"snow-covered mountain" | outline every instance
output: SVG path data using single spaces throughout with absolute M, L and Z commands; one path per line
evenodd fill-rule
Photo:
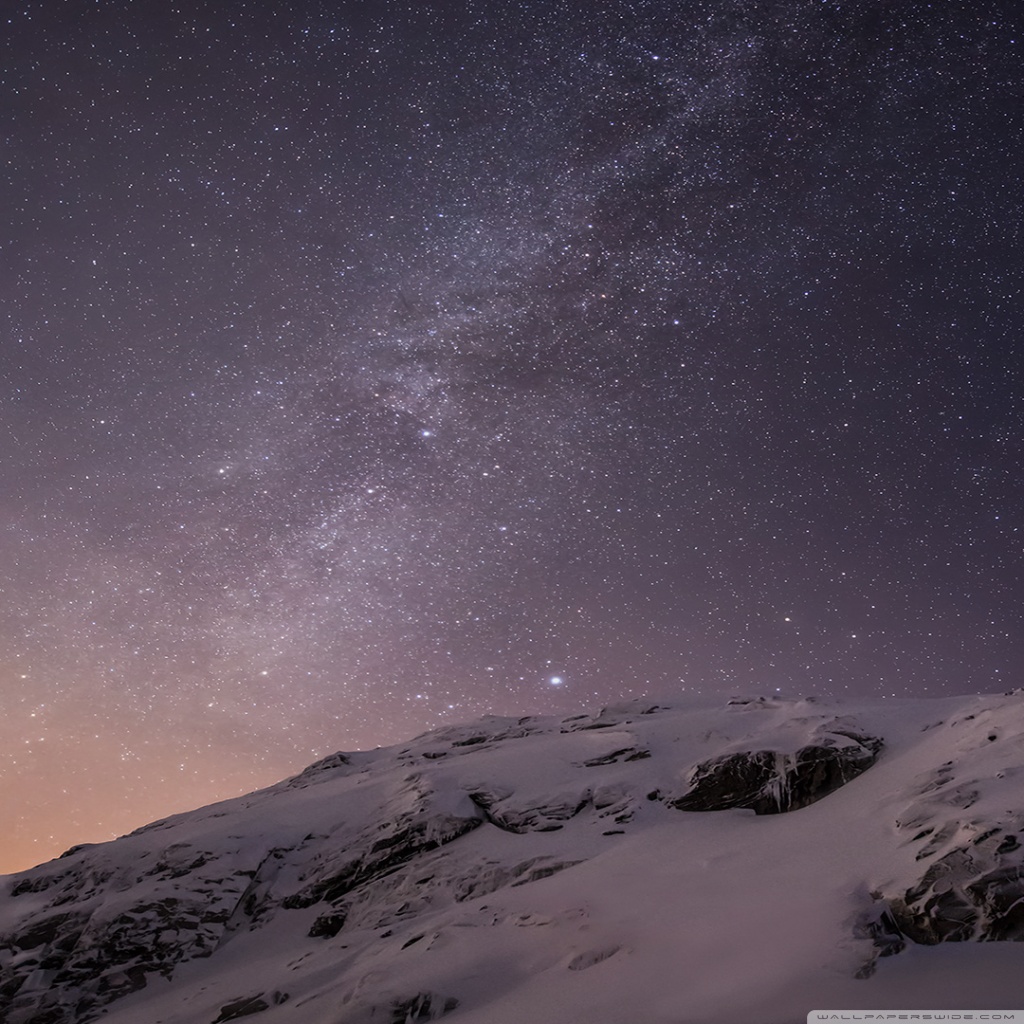
M 845 704 L 822 700 L 755 699 L 714 706 L 691 700 L 664 706 L 634 702 L 571 718 L 494 718 L 429 733 L 403 746 L 328 757 L 291 779 L 256 793 L 157 822 L 111 843 L 76 848 L 51 863 L 0 880 L 0 1022 L 6 1024 L 216 1024 L 252 1016 L 262 1024 L 401 1024 L 442 1018 L 454 1024 L 782 1024 L 824 1008 L 1019 1008 L 1024 1006 L 1024 942 L 1024 926 L 1024 690 L 1003 695 Z

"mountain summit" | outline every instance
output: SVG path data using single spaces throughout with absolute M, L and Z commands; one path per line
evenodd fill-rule
M 218 1024 L 251 1016 L 261 1024 L 407 1024 L 444 1018 L 454 1024 L 801 1024 L 812 1008 L 1014 1008 L 1024 1001 L 1024 690 L 1002 695 L 864 702 L 751 698 L 716 706 L 690 698 L 667 705 L 633 701 L 574 717 L 495 718 L 430 732 L 402 746 L 333 755 L 269 789 L 151 824 L 111 843 L 74 848 L 52 863 L 0 879 L 0 1024 Z

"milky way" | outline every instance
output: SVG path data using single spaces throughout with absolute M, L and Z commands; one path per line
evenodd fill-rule
M 115 1 L 68 10 L 26 2 L 2 25 L 4 195 L 0 285 L 2 462 L 0 578 L 0 808 L 8 824 L 0 871 L 44 859 L 78 840 L 102 840 L 154 817 L 270 782 L 331 750 L 395 742 L 433 726 L 486 714 L 557 712 L 643 694 L 764 692 L 908 695 L 1000 690 L 1020 681 L 1022 388 L 1019 374 L 1023 91 L 1017 3 L 773 2 L 166 3 Z

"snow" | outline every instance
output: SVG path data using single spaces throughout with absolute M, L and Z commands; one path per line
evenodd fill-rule
M 492 718 L 431 733 L 398 747 L 334 757 L 270 789 L 168 819 L 133 834 L 0 881 L 0 981 L 30 971 L 3 1024 L 26 1022 L 56 982 L 39 964 L 41 945 L 23 949 L 10 940 L 58 913 L 80 913 L 86 925 L 76 944 L 106 948 L 112 974 L 126 971 L 108 940 L 127 916 L 152 949 L 165 949 L 166 978 L 150 970 L 144 987 L 105 1004 L 104 1024 L 212 1024 L 232 1002 L 257 996 L 267 1007 L 251 1015 L 262 1024 L 365 1024 L 442 1016 L 454 1024 L 627 1024 L 802 1024 L 811 1009 L 860 1007 L 1011 1009 L 1024 1003 L 1024 942 L 952 942 L 908 947 L 857 978 L 878 952 L 859 924 L 879 905 L 877 892 L 892 898 L 915 885 L 929 866 L 965 847 L 984 869 L 986 832 L 1023 830 L 1024 694 L 849 703 L 772 699 L 714 706 L 688 697 L 668 708 L 632 702 L 568 720 Z M 837 790 L 796 812 L 758 815 L 747 809 L 687 813 L 668 806 L 668 797 L 685 793 L 695 765 L 727 753 L 773 750 L 779 767 L 838 728 L 885 740 L 876 763 Z M 331 912 L 347 915 L 336 935 L 309 936 L 314 921 Z M 79 979 L 64 992 L 69 1007 L 85 989 Z

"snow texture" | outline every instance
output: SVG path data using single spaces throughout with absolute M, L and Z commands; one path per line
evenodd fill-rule
M 454 1024 L 627 1024 L 788 1024 L 821 1007 L 1013 1008 L 1024 999 L 1024 726 L 1024 692 L 993 696 L 863 703 L 755 698 L 717 707 L 692 699 L 665 707 L 636 701 L 569 718 L 493 718 L 429 733 L 401 747 L 333 755 L 267 790 L 153 823 L 111 843 L 76 848 L 51 863 L 0 880 L 0 1024 L 213 1024 L 253 1017 L 263 1024 L 402 1024 L 443 1019 Z

